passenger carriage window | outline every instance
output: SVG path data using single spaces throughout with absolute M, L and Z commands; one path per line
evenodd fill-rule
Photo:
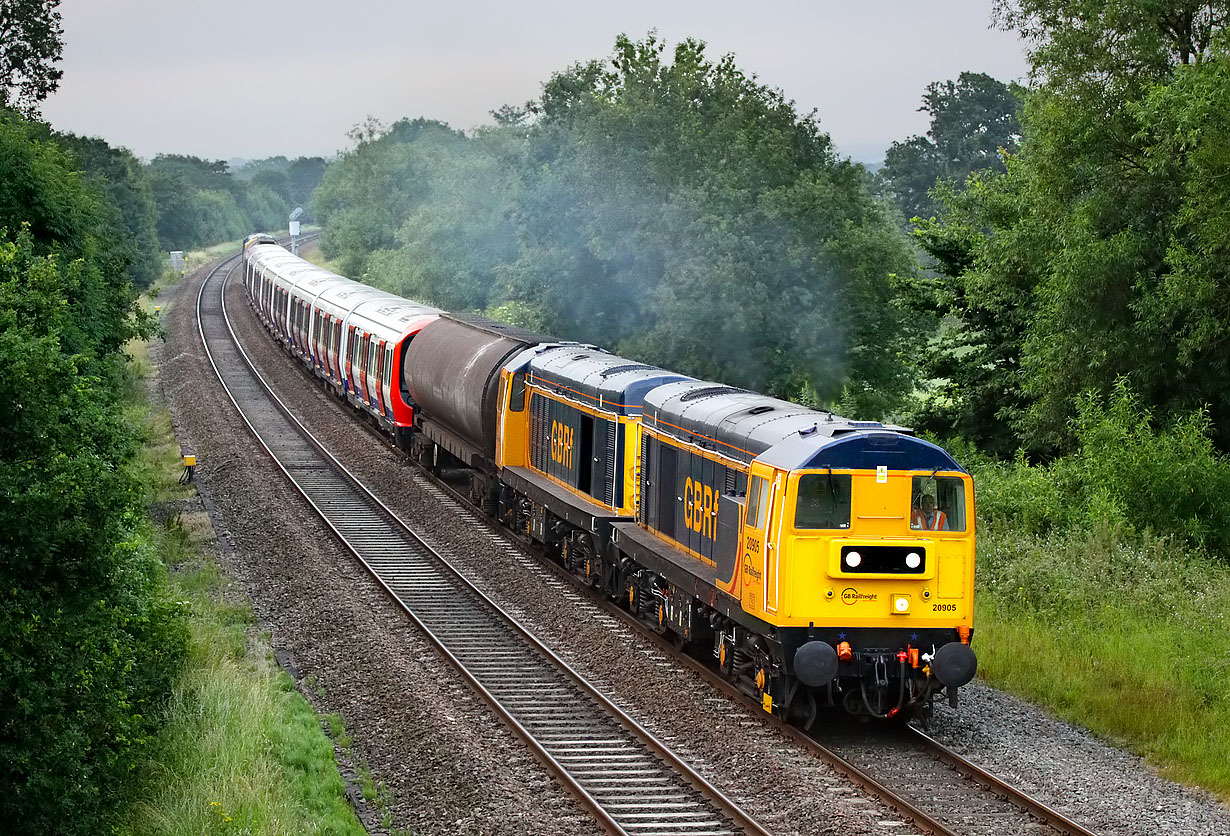
M 799 479 L 795 521 L 795 529 L 846 529 L 850 528 L 851 510 L 851 478 L 850 474 L 813 473 L 804 475 Z
M 965 503 L 965 484 L 959 477 L 943 476 L 915 475 L 912 480 L 910 519 L 910 528 L 917 530 L 963 531 L 967 530 Z

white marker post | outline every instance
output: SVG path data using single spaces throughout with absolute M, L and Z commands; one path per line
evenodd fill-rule
M 302 215 L 304 210 L 299 206 L 289 215 L 289 231 L 291 238 L 291 250 L 292 254 L 297 255 L 297 238 L 300 233 L 300 223 L 299 219 Z

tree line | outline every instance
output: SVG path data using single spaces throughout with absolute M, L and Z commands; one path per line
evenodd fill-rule
M 790 101 L 737 68 L 733 56 L 711 59 L 699 41 L 685 40 L 671 49 L 653 35 L 639 42 L 621 36 L 610 59 L 578 64 L 550 78 L 539 101 L 498 111 L 497 124 L 468 136 L 429 119 L 364 125 L 353 134 L 357 144 L 328 169 L 313 203 L 325 231 L 322 247 L 344 272 L 449 309 L 484 309 L 565 338 L 576 339 L 696 375 L 820 404 L 840 402 L 856 412 L 881 412 L 903 399 L 911 384 L 901 359 L 918 335 L 919 318 L 894 303 L 896 279 L 912 270 L 911 249 L 889 207 L 873 195 L 873 178 L 862 166 L 840 158 L 815 116 L 798 114 Z
M 125 229 L 121 210 L 94 179 L 82 173 L 77 157 L 41 124 L 0 109 L 0 317 L 0 518 L 0 783 L 0 818 L 13 833 L 90 832 L 118 803 L 126 780 L 156 726 L 156 718 L 185 650 L 185 631 L 176 607 L 161 590 L 162 566 L 141 535 L 142 490 L 125 465 L 140 438 L 121 410 L 125 342 L 153 334 L 153 323 L 136 308 L 132 275 L 141 246 Z
M 700 42 L 618 39 L 612 55 L 554 74 L 536 101 L 495 111 L 497 124 L 467 135 L 428 119 L 362 125 L 315 195 L 325 252 L 347 272 L 449 309 L 483 309 L 681 371 L 857 414 L 907 420 L 944 437 L 962 437 L 999 456 L 1024 448 L 1037 461 L 1070 452 L 1078 442 L 1072 427 L 1084 394 L 1111 397 L 1122 381 L 1162 425 L 1206 410 L 1219 449 L 1230 445 L 1230 366 L 1226 220 L 1227 4 L 1130 0 L 1001 0 L 994 23 L 1024 37 L 1033 71 L 1028 84 L 1008 84 L 975 72 L 926 86 L 922 107 L 932 119 L 929 133 L 893 143 L 877 176 L 838 155 L 817 119 L 740 70 L 732 57 L 710 58 Z
M 0 614 L 0 818 L 7 833 L 94 833 L 109 830 L 153 738 L 188 646 L 183 608 L 168 596 L 163 565 L 149 535 L 146 488 L 128 465 L 143 436 L 125 412 L 126 343 L 155 335 L 157 326 L 137 305 L 137 293 L 163 273 L 167 249 L 189 249 L 281 226 L 291 207 L 307 200 L 325 168 L 325 160 L 274 158 L 232 174 L 224 163 L 164 154 L 147 163 L 103 140 L 58 132 L 38 117 L 38 105 L 58 84 L 62 32 L 56 0 L 0 0 L 0 369 Z

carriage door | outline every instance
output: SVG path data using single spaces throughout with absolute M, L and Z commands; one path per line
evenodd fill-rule
M 332 342 L 333 360 L 333 368 L 337 376 L 337 381 L 343 384 L 343 378 L 341 362 L 341 357 L 343 350 L 343 325 L 340 316 L 334 323 L 334 334 Z
M 368 378 L 370 369 L 369 360 L 370 334 L 364 334 L 360 342 L 359 359 L 359 369 L 360 395 L 365 404 L 371 403 L 371 399 L 369 393 L 369 383 Z
M 386 341 L 380 339 L 376 351 L 377 356 L 376 385 L 377 399 L 379 412 L 383 416 L 385 412 L 385 370 L 386 362 L 385 349 Z
M 323 365 L 324 370 L 327 377 L 332 378 L 334 374 L 334 370 L 332 360 L 332 345 L 333 329 L 332 316 L 324 313 L 321 326 L 324 331 L 321 338 Z
M 768 610 L 770 603 L 776 610 L 776 546 L 771 541 L 773 537 L 772 522 L 779 499 L 777 489 L 780 483 L 776 473 L 771 469 L 753 463 L 748 483 L 746 515 L 740 547 L 742 584 L 741 599 L 744 609 L 751 612 Z
M 676 493 L 677 483 L 677 450 L 671 445 L 657 441 L 656 449 L 658 461 L 657 496 L 658 501 L 657 514 L 657 526 L 660 533 L 674 539 L 676 530 L 676 518 L 680 513 L 683 498 Z
M 354 357 L 356 345 L 356 340 L 355 327 L 352 325 L 348 327 L 348 332 L 345 350 L 345 357 L 344 366 L 345 374 L 344 387 L 351 390 L 355 390 L 354 381 L 355 366 L 354 361 Z
M 763 563 L 764 590 L 763 595 L 763 607 L 766 612 L 776 612 L 778 608 L 779 586 L 779 563 L 784 505 L 785 480 L 780 472 L 774 472 L 771 485 L 767 480 L 764 486 L 770 491 L 766 515 L 765 534 L 766 546 Z

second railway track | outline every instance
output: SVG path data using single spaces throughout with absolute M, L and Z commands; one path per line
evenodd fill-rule
M 210 361 L 244 420 L 290 480 L 336 534 L 501 717 L 610 832 L 630 834 L 767 835 L 764 829 L 581 677 L 455 571 L 323 449 L 282 407 L 248 363 L 227 321 L 223 286 L 233 260 L 218 266 L 204 282 L 197 300 L 199 331 Z

